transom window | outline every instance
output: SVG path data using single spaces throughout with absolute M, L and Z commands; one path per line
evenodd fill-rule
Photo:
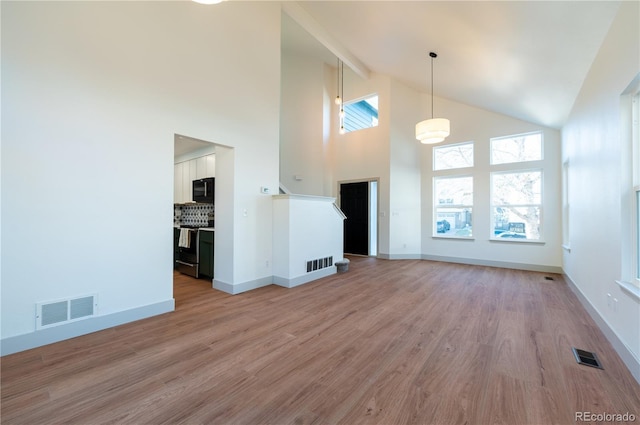
M 434 170 L 443 170 L 470 167 L 473 167 L 474 163 L 474 146 L 473 142 L 459 144 L 433 147 Z
M 344 132 L 349 132 L 378 126 L 378 95 L 376 94 L 362 99 L 346 102 L 343 104 L 344 115 L 343 122 Z
M 542 143 L 542 132 L 522 134 L 498 138 L 493 138 L 490 140 L 491 160 L 492 165 L 540 160 L 543 160 Z

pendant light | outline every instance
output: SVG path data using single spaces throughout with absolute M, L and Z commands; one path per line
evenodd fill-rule
M 430 51 L 429 55 L 431 59 L 431 119 L 424 120 L 416 124 L 415 131 L 416 129 L 416 137 L 422 144 L 433 144 L 441 142 L 450 134 L 450 123 L 448 119 L 444 118 L 434 118 L 433 101 L 433 59 L 437 57 L 436 53 Z

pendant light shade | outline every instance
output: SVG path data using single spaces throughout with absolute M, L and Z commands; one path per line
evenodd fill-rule
M 434 118 L 430 119 L 424 120 L 416 124 L 416 137 L 422 144 L 433 144 L 441 142 L 450 134 L 450 123 L 448 119 L 444 118 Z
M 434 118 L 433 105 L 433 59 L 437 57 L 437 53 L 431 52 L 429 54 L 431 58 L 431 109 L 432 115 L 431 119 L 423 120 L 416 124 L 416 139 L 425 144 L 433 144 L 441 142 L 450 135 L 450 123 L 448 119 L 444 118 Z

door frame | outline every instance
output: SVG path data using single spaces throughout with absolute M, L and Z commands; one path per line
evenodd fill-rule
M 340 180 L 337 181 L 337 205 L 341 208 L 341 184 L 359 183 L 368 182 L 368 188 L 367 192 L 368 196 L 368 256 L 373 257 L 377 257 L 379 252 L 379 238 L 380 226 L 379 222 L 380 200 L 380 186 L 378 177 L 373 177 L 369 178 Z M 375 202 L 372 202 L 372 188 L 375 188 Z M 372 242 L 372 234 L 375 239 Z

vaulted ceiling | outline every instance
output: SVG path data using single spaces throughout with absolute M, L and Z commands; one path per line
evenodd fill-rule
M 429 51 L 437 51 L 438 57 L 434 63 L 434 95 L 554 128 L 561 128 L 568 116 L 581 86 L 618 10 L 619 1 L 356 1 L 312 1 L 284 2 L 283 27 L 283 49 L 316 55 L 335 67 L 337 56 L 363 76 L 370 72 L 388 75 L 422 92 L 430 93 L 430 66 Z

